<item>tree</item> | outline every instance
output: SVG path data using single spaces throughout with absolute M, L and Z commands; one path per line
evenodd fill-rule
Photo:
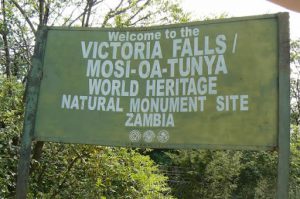
M 242 168 L 240 163 L 240 159 L 242 154 L 241 152 L 229 151 L 193 150 L 180 150 L 167 153 L 171 160 L 170 164 L 165 169 L 169 177 L 169 181 L 174 195 L 179 198 L 231 198 L 233 192 L 237 186 L 238 176 Z
M 290 54 L 291 70 L 292 68 L 291 75 L 291 88 L 290 92 L 291 98 L 291 123 L 297 125 L 295 126 L 300 126 L 300 39 L 294 41 L 292 41 L 290 46 L 291 46 Z
M 22 128 L 23 114 L 23 104 L 22 100 L 23 90 L 23 85 L 17 82 L 15 78 L 10 78 L 10 79 L 0 76 L 0 198 L 6 198 L 12 194 L 15 190 L 16 182 L 16 167 L 18 160 L 19 147 L 20 143 L 19 139 Z
M 11 73 L 24 81 L 30 68 L 36 32 L 39 26 L 47 25 L 48 26 L 63 26 L 70 27 L 74 26 L 91 27 L 141 26 L 157 24 L 164 24 L 170 22 L 185 22 L 189 20 L 189 15 L 184 13 L 176 1 L 158 0 L 122 0 L 118 1 L 100 0 L 83 0 L 85 1 L 75 0 L 68 1 L 60 0 L 40 0 L 36 1 L 18 0 L 1 0 L 1 11 L 2 19 L 0 25 L 0 33 L 4 42 L 4 48 L 1 49 L 1 54 L 4 55 L 1 61 L 0 68 L 1 73 L 10 76 Z
M 290 146 L 291 152 L 291 161 L 290 182 L 290 198 L 299 198 L 300 194 L 300 183 L 299 179 L 300 173 L 299 167 L 300 169 L 300 138 L 299 134 L 300 134 L 299 130 L 300 120 L 300 39 L 291 42 L 291 49 L 290 53 L 291 57 L 291 67 L 292 71 L 291 76 L 291 83 L 290 87 L 291 89 L 290 93 L 291 97 L 291 148 Z
M 98 0 L 87 0 L 83 1 L 75 0 L 68 1 L 62 0 L 40 0 L 36 1 L 20 0 L 1 0 L 0 17 L 0 32 L 3 44 L 0 49 L 1 56 L 0 61 L 0 75 L 1 79 L 0 90 L 0 147 L 1 154 L 0 177 L 0 198 L 14 197 L 15 188 L 16 168 L 20 143 L 20 135 L 22 131 L 24 89 L 27 81 L 27 76 L 31 66 L 31 59 L 35 42 L 35 38 L 39 26 L 64 26 L 68 27 L 75 26 L 89 27 L 93 26 L 104 27 L 142 26 L 147 25 L 188 20 L 188 15 L 184 14 L 176 1 L 158 0 L 122 0 L 118 1 Z M 151 198 L 168 197 L 169 190 L 166 184 L 166 178 L 162 176 L 152 160 L 138 153 L 133 149 L 111 148 L 91 146 L 66 145 L 40 142 L 34 142 L 31 166 L 30 196 L 38 197 L 72 198 L 81 197 L 83 193 L 87 197 L 97 197 L 104 196 L 121 198 L 132 197 L 142 197 Z
M 290 198 L 293 199 L 299 198 L 300 194 L 300 177 L 299 179 L 300 173 L 300 137 L 299 126 L 292 125 L 291 140 L 291 148 L 290 146 L 291 154 L 291 160 L 290 183 Z
M 131 149 L 119 148 L 101 147 L 86 145 L 69 145 L 66 147 L 59 144 L 50 143 L 45 146 L 44 153 L 40 161 L 33 164 L 36 166 L 33 176 L 33 180 L 30 184 L 32 190 L 31 195 L 34 198 L 98 198 L 101 196 L 109 198 L 171 198 L 165 177 L 161 175 L 157 167 L 151 159 L 147 156 L 142 155 L 136 151 Z

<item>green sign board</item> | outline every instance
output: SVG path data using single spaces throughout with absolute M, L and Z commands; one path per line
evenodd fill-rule
M 277 15 L 264 15 L 256 17 L 236 18 L 212 21 L 140 28 L 105 29 L 79 28 L 59 28 L 53 27 L 45 28 L 46 34 L 44 39 L 42 64 L 43 72 L 39 94 L 34 136 L 37 140 L 95 144 L 114 146 L 124 146 L 166 148 L 224 148 L 247 149 L 269 149 L 277 146 L 279 127 L 279 91 L 280 62 L 278 57 L 280 47 L 280 34 Z

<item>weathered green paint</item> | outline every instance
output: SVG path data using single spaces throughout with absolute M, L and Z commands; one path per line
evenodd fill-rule
M 36 113 L 37 109 L 38 99 L 40 84 L 42 77 L 42 62 L 44 46 L 45 37 L 47 32 L 42 28 L 40 28 L 37 35 L 37 40 L 35 48 L 34 55 L 32 59 L 32 66 L 28 77 L 26 89 L 26 104 L 22 138 L 20 152 L 20 158 L 18 166 L 18 174 L 16 192 L 16 199 L 22 199 L 26 198 L 28 186 L 29 172 L 30 160 L 32 140 L 33 135 L 35 126 Z
M 283 13 L 278 15 L 279 25 L 279 40 L 280 46 L 278 58 L 279 58 L 279 126 L 278 149 L 278 169 L 277 192 L 277 199 L 288 199 L 289 185 L 289 180 L 290 144 L 290 86 L 290 61 L 289 50 L 290 52 L 289 43 L 289 24 L 288 19 L 289 17 L 287 13 Z
M 278 124 L 279 102 L 278 104 L 279 88 L 278 50 L 280 47 L 278 29 L 278 15 L 264 15 L 255 17 L 237 18 L 175 25 L 144 28 L 111 29 L 61 28 L 48 28 L 47 41 L 43 66 L 43 74 L 34 137 L 38 140 L 77 143 L 85 143 L 105 145 L 168 148 L 183 148 L 270 149 L 278 146 Z M 108 40 L 108 32 L 128 32 L 133 33 L 160 32 L 163 37 L 159 40 L 164 58 L 159 59 L 160 66 L 169 70 L 160 78 L 153 77 L 153 79 L 168 79 L 170 70 L 166 59 L 172 58 L 172 40 L 164 38 L 166 29 L 176 31 L 178 36 L 181 27 L 195 28 L 200 30 L 199 45 L 203 45 L 205 36 L 209 36 L 210 48 L 218 47 L 214 43 L 216 35 L 226 35 L 226 51 L 223 55 L 228 69 L 228 74 L 217 74 L 217 94 L 207 95 L 203 112 L 199 111 L 183 113 L 179 112 L 173 113 L 175 127 L 129 127 L 124 125 L 127 119 L 126 114 L 129 110 L 130 97 L 120 97 L 120 105 L 124 112 L 98 111 L 88 111 L 85 104 L 84 110 L 65 109 L 61 108 L 63 94 L 70 95 L 89 96 L 89 79 L 86 75 L 87 71 L 87 59 L 84 59 L 81 47 L 81 41 L 103 42 Z M 216 95 L 249 95 L 249 111 L 216 111 Z M 139 142 L 130 142 L 129 133 L 135 129 L 142 133 L 150 129 L 156 134 L 162 130 L 168 130 L 170 137 L 167 143 L 160 143 L 156 138 L 150 143 L 143 141 L 143 134 Z M 128 84 L 130 80 L 138 80 L 140 89 L 137 97 L 144 98 L 146 90 L 146 81 L 137 75 L 131 73 L 129 78 L 119 78 Z M 138 64 L 143 60 L 131 60 L 131 69 L 138 69 Z M 207 67 L 203 66 L 203 77 L 211 77 L 207 73 Z M 288 90 L 288 86 L 286 82 L 280 86 Z M 235 34 L 237 35 L 236 46 L 234 47 Z M 180 78 L 178 74 L 171 78 Z M 113 51 L 109 51 L 110 57 Z

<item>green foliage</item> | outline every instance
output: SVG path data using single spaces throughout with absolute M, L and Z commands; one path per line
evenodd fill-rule
M 213 198 L 230 198 L 237 185 L 236 185 L 241 168 L 240 162 L 241 152 L 227 151 L 194 150 L 181 150 L 167 153 L 173 162 L 168 168 L 170 176 L 172 190 L 175 196 L 179 198 L 204 198 L 208 199 Z
M 277 163 L 278 155 L 276 151 L 263 151 L 259 152 L 253 151 L 224 151 L 195 150 L 191 151 L 184 151 L 168 152 L 171 161 L 169 160 L 168 174 L 171 182 L 170 184 L 173 192 L 178 198 L 226 198 L 247 199 L 257 198 L 262 199 L 272 199 L 276 197 L 277 183 Z M 290 198 L 297 199 L 300 197 L 300 137 L 299 126 L 293 125 L 291 135 L 290 188 Z
M 276 189 L 277 167 L 277 152 L 237 151 L 228 150 L 222 151 L 199 150 L 181 150 L 179 151 L 167 152 L 170 159 L 168 167 L 164 168 L 169 177 L 170 186 L 174 195 L 179 198 L 198 198 L 213 199 L 222 198 L 250 199 L 255 198 L 270 199 L 275 197 Z
M 170 13 L 170 16 L 168 17 L 166 17 L 167 23 L 176 23 L 174 22 L 181 23 L 185 23 L 190 21 L 191 19 L 191 17 L 190 13 L 185 13 L 181 7 L 180 6 L 178 2 L 179 1 L 164 1 L 163 5 L 165 5 L 162 8 L 163 12 L 168 13 Z
M 300 64 L 299 62 L 300 60 L 300 39 L 296 40 L 291 41 L 290 46 L 290 60 L 292 64 L 298 64 L 296 63 Z
M 290 183 L 290 198 L 295 199 L 300 197 L 300 137 L 299 133 L 300 123 L 300 39 L 291 42 L 291 48 L 290 52 L 291 66 L 292 71 L 291 76 L 291 93 L 290 91 L 291 99 L 291 143 L 290 149 L 291 151 L 291 160 Z
M 142 26 L 147 26 L 155 24 L 160 24 L 159 25 L 171 23 L 182 23 L 190 21 L 190 14 L 183 11 L 179 4 L 177 0 L 148 0 L 142 5 L 140 7 L 141 1 L 131 1 L 131 8 L 133 13 L 140 13 L 142 8 L 144 9 L 143 13 L 139 16 L 130 14 L 130 12 L 123 13 L 118 15 L 114 17 L 114 21 L 108 24 L 109 26 L 124 27 L 137 26 L 135 25 Z
M 291 72 L 292 70 L 291 77 L 291 81 L 290 79 L 291 84 L 290 86 L 291 106 L 291 123 L 298 126 L 300 125 L 300 39 L 294 41 L 291 41 L 290 47 L 291 46 L 290 54 Z
M 23 113 L 23 104 L 22 100 L 23 96 L 23 85 L 17 81 L 13 78 L 9 79 L 0 76 L 0 198 L 4 198 L 11 197 L 15 191 L 16 185 L 16 172 L 18 157 L 20 140 L 20 134 L 22 129 Z
M 277 164 L 277 152 L 263 152 L 247 151 L 243 151 L 243 154 L 241 158 L 241 162 L 242 167 L 241 171 L 239 175 L 239 179 L 237 188 L 235 192 L 235 196 L 242 199 L 247 198 L 274 198 L 274 195 L 276 192 Z
M 157 167 L 154 163 L 148 156 L 144 156 L 132 149 L 103 147 L 87 145 L 64 145 L 52 143 L 47 143 L 44 148 L 44 152 L 42 157 L 39 161 L 34 163 L 35 169 L 30 185 L 31 195 L 32 198 L 101 198 L 99 197 L 116 198 L 171 198 L 168 193 L 169 189 L 166 182 L 167 178 L 161 175 Z
M 291 154 L 291 160 L 290 181 L 290 197 L 291 199 L 295 199 L 300 197 L 300 137 L 299 126 L 292 125 L 291 138 L 291 148 L 290 146 Z

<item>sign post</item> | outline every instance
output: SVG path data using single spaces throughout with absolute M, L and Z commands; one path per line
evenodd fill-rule
M 278 20 L 279 24 L 278 28 L 279 34 L 279 40 L 280 46 L 282 46 L 279 50 L 279 57 L 278 55 L 279 63 L 279 100 L 279 125 L 278 148 L 278 168 L 277 191 L 277 199 L 287 199 L 289 192 L 289 181 L 290 145 L 290 86 L 290 57 L 289 50 L 290 52 L 289 43 L 289 27 L 287 22 L 289 17 L 287 13 L 282 13 L 278 15 Z
M 36 116 L 39 92 L 40 88 L 40 84 L 42 77 L 42 62 L 45 39 L 46 32 L 42 29 L 44 28 L 39 28 L 37 36 L 37 39 L 34 52 L 34 55 L 32 59 L 32 65 L 27 81 L 26 91 L 25 114 L 23 129 L 23 133 L 21 143 L 20 154 L 20 158 L 18 166 L 17 186 L 16 191 L 16 199 L 22 199 L 26 198 L 28 186 L 29 172 L 30 164 L 31 148 L 34 131 Z
M 38 45 L 35 62 L 30 79 L 27 104 L 22 151 L 26 151 L 26 158 L 30 152 L 31 135 L 36 140 L 72 143 L 95 144 L 109 146 L 164 148 L 195 148 L 251 150 L 264 150 L 279 149 L 278 175 L 278 198 L 286 198 L 288 190 L 289 122 L 289 47 L 288 13 L 226 19 L 142 28 L 79 28 L 45 27 L 40 37 L 43 41 Z M 27 164 L 27 172 L 29 164 L 21 158 L 20 165 Z M 19 166 L 19 172 L 22 172 L 24 166 Z

